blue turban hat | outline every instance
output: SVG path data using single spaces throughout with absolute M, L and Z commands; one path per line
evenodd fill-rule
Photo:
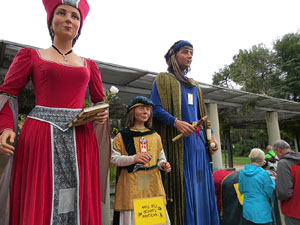
M 165 58 L 168 65 L 168 63 L 172 54 L 172 50 L 171 52 L 172 49 L 175 55 L 181 48 L 185 46 L 189 46 L 189 47 L 193 48 L 193 45 L 189 42 L 185 40 L 181 40 L 177 42 L 168 50 L 168 51 L 165 56 Z

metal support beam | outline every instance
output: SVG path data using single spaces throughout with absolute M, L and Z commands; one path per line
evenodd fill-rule
M 233 160 L 232 147 L 230 133 L 230 127 L 226 126 L 228 127 L 225 127 L 224 132 L 224 136 L 226 144 L 226 146 L 228 154 L 228 160 L 229 168 L 233 168 Z

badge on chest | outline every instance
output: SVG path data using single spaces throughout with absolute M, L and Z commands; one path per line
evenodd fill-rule
M 139 149 L 140 153 L 148 153 L 148 143 L 145 137 L 141 137 L 139 141 Z
M 188 96 L 188 103 L 189 105 L 193 105 L 193 93 L 189 93 L 187 94 Z

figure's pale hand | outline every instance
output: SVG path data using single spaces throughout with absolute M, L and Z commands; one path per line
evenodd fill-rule
M 162 161 L 161 166 L 166 173 L 172 172 L 171 171 L 171 166 L 169 162 L 163 162 Z
M 147 153 L 143 153 L 141 154 L 136 154 L 134 158 L 134 163 L 139 163 L 146 164 L 150 162 L 148 161 L 150 161 L 152 157 Z
M 109 113 L 108 110 L 105 110 L 105 111 L 98 113 L 93 119 L 93 121 L 97 124 L 101 125 L 105 123 L 105 121 L 107 121 L 109 117 Z
M 188 136 L 192 134 L 195 130 L 195 129 L 190 123 L 183 121 L 177 119 L 175 123 L 175 127 L 179 132 L 185 136 Z
M 218 143 L 215 138 L 215 134 L 214 136 L 213 134 L 210 142 L 215 144 L 214 148 L 213 146 L 211 146 L 212 152 L 213 155 L 218 149 Z
M 9 129 L 5 130 L 4 130 L 2 134 L 0 136 L 0 153 L 5 154 L 9 156 L 13 155 L 14 153 L 15 148 L 14 147 L 11 143 L 14 143 L 16 135 L 16 134 L 13 130 Z

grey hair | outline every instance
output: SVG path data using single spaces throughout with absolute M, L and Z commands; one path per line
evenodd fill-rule
M 251 162 L 254 163 L 252 162 L 259 163 L 264 162 L 265 158 L 265 154 L 261 149 L 257 148 L 253 148 L 250 153 L 249 156 Z
M 276 141 L 273 145 L 273 149 L 276 150 L 281 149 L 279 150 L 290 149 L 290 145 L 285 141 L 283 140 L 280 140 Z

